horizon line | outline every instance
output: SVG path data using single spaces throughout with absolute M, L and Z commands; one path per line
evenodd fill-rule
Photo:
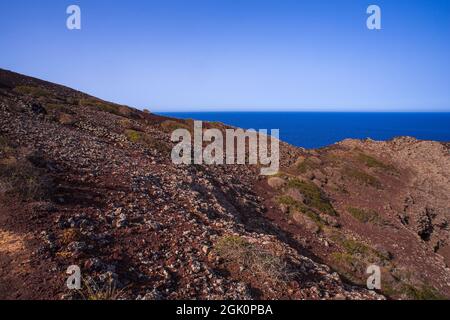
M 175 113 L 233 113 L 450 113 L 450 110 L 195 110 L 191 111 L 187 110 L 171 110 L 169 111 L 151 110 L 152 113 L 166 114 Z

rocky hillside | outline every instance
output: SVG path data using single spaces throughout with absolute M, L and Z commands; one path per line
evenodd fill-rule
M 294 165 L 284 169 L 280 176 L 269 180 L 273 187 L 268 193 L 272 196 L 266 203 L 274 208 L 269 213 L 269 217 L 293 235 L 305 247 L 314 252 L 322 261 L 331 266 L 343 277 L 355 283 L 364 283 L 367 277 L 365 273 L 368 265 L 374 264 L 382 267 L 382 290 L 385 295 L 392 298 L 427 299 L 450 297 L 450 230 L 449 226 L 450 212 L 450 160 L 448 148 L 440 143 L 404 137 L 387 142 L 347 140 L 325 149 L 305 151 Z
M 170 158 L 170 133 L 177 128 L 192 128 L 192 121 L 171 119 L 104 101 L 67 88 L 0 69 L 0 299 L 267 299 L 428 299 L 450 297 L 449 241 L 450 195 L 450 161 L 448 147 L 440 143 L 401 138 L 388 142 L 348 141 L 320 150 L 306 150 L 281 144 L 281 173 L 275 177 L 261 177 L 256 166 L 233 166 L 173 165 Z M 365 269 L 371 264 L 382 266 L 382 290 L 377 293 L 365 290 Z M 71 265 L 81 266 L 84 287 L 79 291 L 70 291 L 65 287 L 66 269 Z M 224 129 L 226 125 L 211 123 L 206 126 Z

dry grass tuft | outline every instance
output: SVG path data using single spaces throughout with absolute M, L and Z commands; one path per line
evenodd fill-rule
M 256 245 L 250 243 L 241 237 L 228 235 L 221 238 L 215 245 L 215 250 L 216 254 L 228 262 L 234 263 L 240 266 L 243 270 L 243 271 L 270 281 L 275 284 L 284 284 L 293 277 L 293 273 L 289 271 L 287 263 L 281 258 L 269 251 Z
M 116 288 L 114 281 L 107 281 L 103 286 L 99 286 L 92 278 L 83 279 L 83 288 L 78 292 L 84 300 L 97 301 L 101 301 L 106 300 L 104 301 L 120 300 L 124 298 L 124 289 L 120 290 Z

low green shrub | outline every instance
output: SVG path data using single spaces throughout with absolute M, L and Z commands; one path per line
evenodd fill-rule
M 371 156 L 364 153 L 360 152 L 357 157 L 358 160 L 366 165 L 367 167 L 372 168 L 376 168 L 388 171 L 394 172 L 398 171 L 392 165 L 386 164 L 379 160 Z
M 103 101 L 98 99 L 92 98 L 86 98 L 79 100 L 79 105 L 84 106 L 96 108 L 102 111 L 114 114 L 119 116 L 123 116 L 120 110 L 120 106 L 118 105 Z
M 191 126 L 187 123 L 179 121 L 170 120 L 166 120 L 160 124 L 160 126 L 164 132 L 168 133 L 172 133 L 174 131 L 178 129 L 185 129 L 191 132 L 192 132 L 193 128 L 192 124 Z
M 376 211 L 352 207 L 348 207 L 347 210 L 354 218 L 363 223 L 370 223 L 378 225 L 385 225 L 386 223 L 379 215 Z
M 358 169 L 350 167 L 345 167 L 341 172 L 343 176 L 347 177 L 356 181 L 364 185 L 373 187 L 377 189 L 382 189 L 382 185 L 380 181 L 375 177 Z
M 304 160 L 299 164 L 298 163 L 297 169 L 299 173 L 306 173 L 306 172 L 320 168 L 320 165 L 314 161 L 310 158 L 307 158 Z
M 28 95 L 30 95 L 36 98 L 43 97 L 48 97 L 50 94 L 51 96 L 50 92 L 43 88 L 31 86 L 18 86 L 14 88 L 14 91 L 17 93 Z
M 17 195 L 24 199 L 30 199 L 39 200 L 45 197 L 48 193 L 51 184 L 50 180 L 43 175 L 38 168 L 34 167 L 31 163 L 25 160 L 14 160 L 0 163 L 0 182 L 3 190 L 7 193 Z
M 305 181 L 298 179 L 293 179 L 288 182 L 288 186 L 295 189 L 299 190 L 304 197 L 306 205 L 314 208 L 323 213 L 327 214 L 331 216 L 336 216 L 338 215 L 330 202 L 326 197 L 320 188 L 313 183 Z

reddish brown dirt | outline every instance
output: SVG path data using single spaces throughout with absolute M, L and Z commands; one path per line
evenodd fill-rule
M 348 141 L 320 150 L 304 150 L 281 143 L 281 177 L 286 183 L 298 180 L 307 182 L 314 192 L 322 194 L 314 209 L 304 196 L 312 190 L 297 192 L 299 204 L 320 217 L 318 225 L 294 210 L 280 205 L 277 197 L 292 194 L 287 186 L 277 189 L 269 186 L 267 177 L 260 177 L 258 168 L 251 166 L 175 166 L 170 159 L 170 131 L 177 127 L 190 128 L 193 122 L 166 118 L 93 98 L 80 92 L 0 69 L 0 299 L 55 299 L 98 298 L 112 283 L 121 293 L 107 298 L 144 299 L 381 299 L 385 298 L 364 288 L 364 270 L 370 259 L 383 264 L 383 271 L 392 287 L 381 291 L 390 298 L 434 298 L 438 295 L 450 296 L 449 270 L 444 261 L 449 258 L 448 197 L 450 193 L 448 151 L 442 144 L 405 138 L 383 143 L 368 141 Z M 244 269 L 238 261 L 226 260 L 216 247 L 228 239 L 235 240 L 246 248 L 267 253 L 270 261 L 280 261 L 293 275 L 275 283 L 268 268 L 256 275 Z M 80 265 L 84 279 L 92 278 L 99 287 L 94 294 L 83 291 L 83 295 L 68 291 L 65 284 L 67 266 Z M 376 223 L 361 222 L 349 213 L 349 206 L 373 210 L 378 214 Z M 328 205 L 337 212 L 337 217 L 323 215 Z M 298 165 L 306 159 L 313 161 L 300 171 Z M 207 124 L 222 130 L 227 127 L 220 124 Z M 361 163 L 358 153 L 366 154 Z

